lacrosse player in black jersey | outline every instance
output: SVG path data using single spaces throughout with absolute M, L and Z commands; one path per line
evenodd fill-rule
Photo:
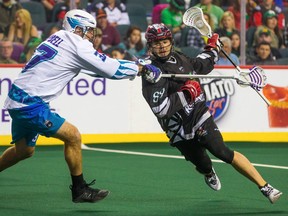
M 238 152 L 229 149 L 224 143 L 222 136 L 209 111 L 205 101 L 206 99 L 198 80 L 178 78 L 162 78 L 152 83 L 142 77 L 142 93 L 162 128 L 166 133 L 169 139 L 171 146 L 176 147 L 184 156 L 186 160 L 191 162 L 196 166 L 196 170 L 203 174 L 205 181 L 210 188 L 217 191 L 221 189 L 221 183 L 213 168 L 211 160 L 207 153 L 207 150 L 216 157 L 227 163 L 232 165 L 237 171 L 249 179 L 257 185 L 262 193 L 274 204 L 283 193 L 274 188 L 264 180 L 255 168 L 245 156 Z M 221 48 L 219 40 L 219 35 L 215 34 L 209 39 L 204 51 L 195 58 L 190 58 L 181 53 L 174 50 L 172 34 L 170 30 L 163 24 L 155 24 L 148 26 L 145 35 L 149 51 L 151 54 L 149 58 L 155 66 L 161 69 L 162 74 L 200 74 L 204 75 L 211 72 L 218 58 L 218 54 Z

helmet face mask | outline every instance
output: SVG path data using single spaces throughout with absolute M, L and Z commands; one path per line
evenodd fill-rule
M 85 11 L 77 9 L 73 9 L 75 10 L 71 10 L 66 13 L 63 22 L 63 27 L 66 31 L 73 32 L 77 33 L 79 36 L 79 28 L 83 29 L 82 30 L 83 37 L 89 32 L 94 32 L 92 31 L 95 27 L 96 29 L 96 21 L 94 17 L 92 15 Z M 78 29 L 77 31 L 75 30 Z M 89 36 L 88 39 L 90 38 Z
M 173 42 L 172 33 L 170 29 L 165 25 L 162 23 L 158 24 L 149 25 L 145 33 L 145 37 L 147 41 L 148 50 L 149 49 L 150 49 L 155 57 L 160 59 L 161 60 L 167 60 L 171 55 L 173 48 Z M 156 44 L 158 44 L 158 50 L 161 46 L 164 48 L 165 48 L 165 44 L 163 47 L 163 45 L 159 46 L 160 43 L 158 43 L 162 41 L 166 41 L 169 40 L 170 42 L 169 46 L 171 46 L 168 55 L 160 57 L 155 51 L 155 48 L 157 48 Z M 168 45 L 167 42 L 166 45 Z

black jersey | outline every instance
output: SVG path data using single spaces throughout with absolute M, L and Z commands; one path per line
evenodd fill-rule
M 150 83 L 143 78 L 142 79 L 142 94 L 153 112 L 156 116 L 162 128 L 166 133 L 170 140 L 170 144 L 185 140 L 193 139 L 195 132 L 211 115 L 206 104 L 205 92 L 201 93 L 192 104 L 188 104 L 183 92 L 179 91 L 180 87 L 184 84 L 187 79 L 179 78 L 161 78 L 160 81 L 154 84 Z M 152 64 L 160 68 L 163 74 L 207 74 L 211 72 L 218 57 L 217 51 L 204 51 L 195 58 L 191 58 L 180 52 L 175 51 L 166 62 L 151 58 Z

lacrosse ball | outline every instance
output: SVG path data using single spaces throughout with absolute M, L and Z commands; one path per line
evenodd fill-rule
M 198 20 L 195 24 L 196 24 L 196 27 L 200 29 L 201 28 L 204 26 L 204 22 L 202 20 Z
M 266 98 L 271 102 L 271 104 L 268 108 L 268 114 L 269 126 L 272 127 L 288 127 L 288 87 L 283 87 L 275 86 L 268 84 L 263 88 L 263 93 Z

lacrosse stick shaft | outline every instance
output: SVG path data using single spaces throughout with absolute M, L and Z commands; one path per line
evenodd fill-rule
M 193 79 L 197 78 L 219 79 L 233 79 L 237 81 L 238 82 L 242 81 L 241 82 L 242 85 L 247 86 L 256 85 L 256 84 L 247 80 L 246 81 L 240 80 L 240 76 L 242 75 L 228 75 L 210 74 L 205 75 L 185 74 L 161 74 L 161 78 L 178 78 Z M 262 88 L 261 86 L 260 88 Z
M 225 49 L 224 51 L 222 47 L 221 50 L 221 51 L 225 56 L 232 64 L 236 69 L 238 72 L 241 72 L 241 70 L 239 66 L 235 64 L 235 63 L 226 52 Z M 223 43 L 220 41 L 219 39 L 220 43 Z
M 221 51 L 232 64 L 236 69 L 238 72 L 239 73 L 241 72 L 241 68 L 237 65 L 235 63 L 225 51 L 221 48 Z M 271 102 L 263 95 L 258 91 L 256 89 L 252 88 L 253 89 L 254 89 L 257 94 L 262 98 L 265 103 L 269 106 L 271 105 Z M 220 41 L 219 39 L 220 43 L 223 43 Z
M 271 102 L 263 95 L 258 91 L 256 89 L 255 91 L 263 100 L 267 105 L 268 106 L 272 105 L 271 104 Z
M 236 76 L 230 75 L 200 75 L 184 74 L 162 74 L 161 77 L 164 78 L 192 78 L 190 79 L 197 78 L 211 78 L 228 79 L 236 79 Z
M 161 78 L 191 78 L 189 79 L 198 78 L 209 78 L 214 79 L 212 78 L 227 79 L 233 79 L 238 80 L 238 77 L 231 75 L 201 75 L 183 74 L 163 74 L 162 73 Z M 266 97 L 265 97 L 256 90 L 256 91 L 260 97 L 264 100 L 265 103 L 269 106 L 271 105 L 270 101 L 268 101 Z

